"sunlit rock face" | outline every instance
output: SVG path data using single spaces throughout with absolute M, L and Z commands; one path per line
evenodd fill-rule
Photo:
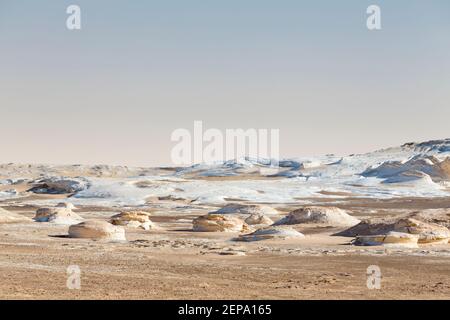
M 418 244 L 433 244 L 448 243 L 450 239 L 450 231 L 447 226 L 448 226 L 449 216 L 443 210 L 426 210 L 422 212 L 417 212 L 393 218 L 385 218 L 371 219 L 363 221 L 357 225 L 352 227 L 337 234 L 337 235 L 358 237 L 367 236 L 382 236 L 387 234 L 392 231 L 414 235 L 418 237 Z
M 246 223 L 241 219 L 237 217 L 217 214 L 207 214 L 209 215 L 201 216 L 193 220 L 193 231 L 204 232 L 243 232 L 251 230 Z
M 397 247 L 418 248 L 418 241 L 419 237 L 416 235 L 405 233 L 391 231 L 384 235 L 357 236 L 354 242 L 355 245 L 368 246 L 378 246 Z
M 74 238 L 82 238 L 99 240 L 114 241 L 124 241 L 126 240 L 124 228 L 120 226 L 116 226 L 109 223 L 105 221 L 99 220 L 89 220 L 69 227 L 69 237 Z
M 111 224 L 116 225 L 125 226 L 133 228 L 140 228 L 145 230 L 158 229 L 158 228 L 149 218 L 151 214 L 147 212 L 141 211 L 125 211 L 116 215 L 111 218 Z
M 393 226 L 395 231 L 403 232 L 416 235 L 418 236 L 418 243 L 423 244 L 444 243 L 448 243 L 450 238 L 450 230 L 447 228 L 438 224 L 432 223 L 428 223 L 412 218 L 407 218 L 401 219 Z

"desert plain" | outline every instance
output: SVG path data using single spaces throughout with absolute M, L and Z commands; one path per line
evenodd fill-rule
M 450 143 L 449 139 L 416 144 L 410 144 L 366 154 L 339 158 L 329 155 L 318 160 L 297 160 L 284 163 L 275 173 L 258 161 L 232 162 L 186 168 L 135 168 L 112 166 L 2 164 L 0 171 L 0 299 L 450 299 L 450 250 L 449 237 L 450 215 L 449 162 Z M 79 288 L 71 288 L 68 284 L 70 265 L 80 269 Z M 369 266 L 379 267 L 379 287 L 370 286 Z M 91 221 L 99 222 L 93 228 Z

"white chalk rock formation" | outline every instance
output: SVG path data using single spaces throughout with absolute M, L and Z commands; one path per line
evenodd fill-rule
M 108 222 L 100 220 L 89 220 L 69 227 L 69 237 L 76 238 L 83 238 L 99 240 L 114 241 L 126 241 L 125 233 L 125 229 L 121 226 L 117 226 L 113 225 Z
M 147 212 L 141 211 L 126 211 L 111 217 L 111 222 L 113 225 L 128 226 L 126 227 L 141 228 L 145 230 L 156 229 L 158 228 L 149 218 L 151 214 Z
M 215 214 L 240 214 L 245 215 L 249 214 L 249 215 L 253 214 L 272 215 L 278 215 L 279 213 L 277 210 L 269 206 L 264 205 L 234 204 L 227 204 L 227 205 L 218 210 L 210 213 Z
M 361 221 L 347 214 L 345 211 L 335 207 L 325 207 L 307 206 L 290 212 L 287 216 L 280 220 L 275 223 L 275 225 L 280 225 L 305 224 L 309 223 L 336 227 L 351 226 L 358 224 Z
M 248 225 L 269 225 L 273 224 L 273 220 L 266 216 L 262 214 L 253 214 L 246 218 L 245 221 Z
M 2 208 L 0 208 L 0 224 L 5 223 L 13 223 L 28 222 L 32 221 L 29 218 L 6 210 Z
M 361 236 L 384 235 L 391 231 L 411 234 L 418 236 L 418 244 L 432 244 L 447 243 L 450 238 L 450 231 L 447 226 L 450 218 L 446 214 L 445 210 L 426 210 L 422 212 L 417 212 L 401 217 L 372 219 L 363 221 L 357 225 L 337 234 L 341 236 Z
M 383 179 L 385 183 L 395 183 L 415 180 L 423 178 L 429 179 L 431 182 L 445 180 L 450 178 L 450 158 L 448 157 L 442 161 L 432 155 L 427 155 L 419 154 L 406 161 L 386 161 L 379 166 L 371 167 L 365 170 L 361 175 L 368 177 L 377 177 Z
M 60 207 L 43 207 L 45 208 L 40 208 L 36 211 L 36 215 L 33 219 L 37 222 L 52 222 L 50 223 L 69 225 L 80 223 L 84 219 L 68 208 Z
M 305 236 L 303 234 L 289 227 L 273 226 L 263 228 L 259 229 L 252 233 L 248 234 L 240 235 L 237 240 L 244 241 L 257 241 L 271 239 L 276 239 L 297 238 L 301 238 Z
M 203 216 L 201 216 L 193 220 L 193 231 L 206 232 L 244 232 L 250 230 L 247 224 L 241 219 L 237 217 L 223 215 L 217 214 L 210 214 Z
M 391 231 L 384 235 L 375 235 L 361 236 L 357 236 L 354 242 L 355 245 L 372 246 L 378 246 L 380 245 L 390 247 L 397 247 L 418 248 L 418 242 L 419 236 L 407 233 Z
M 429 244 L 444 243 L 448 243 L 450 238 L 450 230 L 444 226 L 438 225 L 440 224 L 422 222 L 422 221 L 412 218 L 404 218 L 406 219 L 401 219 L 395 223 L 394 228 L 395 231 L 407 233 L 417 235 L 419 244 Z

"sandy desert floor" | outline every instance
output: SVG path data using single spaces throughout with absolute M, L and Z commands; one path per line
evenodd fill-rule
M 126 228 L 127 242 L 115 243 L 67 238 L 67 226 L 32 222 L 0 225 L 0 298 L 5 299 L 366 299 L 450 299 L 450 244 L 414 249 L 388 249 L 381 247 L 358 247 L 350 244 L 351 237 L 330 236 L 340 229 L 320 228 L 309 228 L 301 230 L 307 237 L 299 239 L 271 240 L 252 242 L 232 241 L 237 234 L 229 233 L 192 232 L 192 218 L 207 213 L 207 209 L 198 208 L 198 212 L 181 214 L 177 211 L 152 214 L 152 220 L 163 229 L 148 231 Z M 395 214 L 413 209 L 450 208 L 450 198 L 432 199 L 402 199 L 387 201 L 364 199 L 341 199 L 337 203 L 340 208 L 349 209 L 361 216 L 370 211 L 372 215 Z M 85 218 L 108 219 L 118 208 L 80 207 L 76 212 Z M 69 290 L 66 285 L 68 276 L 67 269 L 69 265 L 78 265 L 81 270 L 81 290 Z M 367 268 L 371 265 L 379 266 L 382 273 L 381 289 L 367 289 Z M 14 205 L 1 204 L 5 209 L 30 217 L 34 216 L 36 208 L 16 201 Z M 326 199 L 322 198 L 319 204 L 336 203 L 336 198 Z

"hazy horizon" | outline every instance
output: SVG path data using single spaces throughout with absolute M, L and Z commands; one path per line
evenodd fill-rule
M 121 1 L 67 1 L 45 0 L 39 2 L 0 0 L 0 105 L 1 163 L 104 164 L 153 167 L 171 165 L 170 152 L 175 143 L 170 140 L 172 131 L 178 128 L 192 129 L 195 120 L 202 120 L 206 128 L 230 129 L 243 128 L 280 129 L 280 157 L 287 158 L 333 153 L 339 155 L 368 152 L 412 142 L 449 138 L 450 100 L 450 43 L 447 39 L 450 31 L 450 2 L 442 0 L 424 2 L 419 0 L 379 1 L 351 0 L 340 2 L 322 0 L 309 3 L 298 1 L 230 1 L 218 3 L 196 0 L 188 2 L 179 1 L 126 3 Z M 71 3 L 81 6 L 82 30 L 70 32 L 66 27 L 66 9 Z M 371 3 L 381 6 L 382 30 L 370 31 L 366 28 L 366 9 Z

